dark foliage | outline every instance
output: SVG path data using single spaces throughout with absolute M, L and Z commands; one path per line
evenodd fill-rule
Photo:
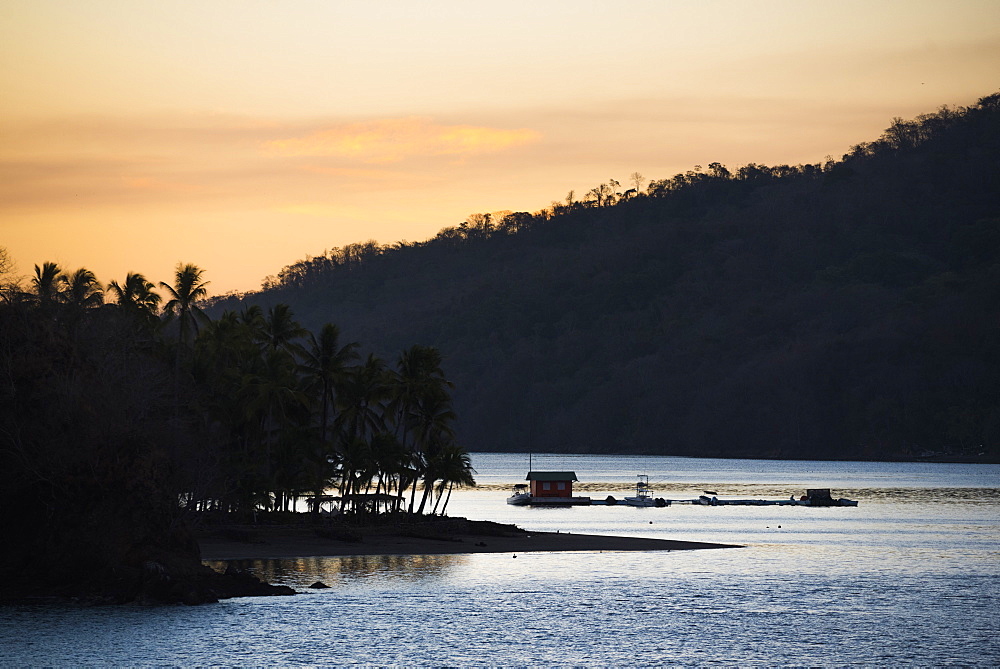
M 911 121 L 896 119 L 879 139 L 856 146 L 841 160 L 818 165 L 778 166 L 748 165 L 732 171 L 717 163 L 650 184 L 645 191 L 618 193 L 615 180 L 543 212 L 475 216 L 425 242 L 381 247 L 371 242 L 330 251 L 287 267 L 244 303 L 289 303 L 308 328 L 332 319 L 380 351 L 393 351 L 413 340 L 432 343 L 442 351 L 454 382 L 459 437 L 472 450 L 627 452 L 716 456 L 828 458 L 906 458 L 937 451 L 952 457 L 1000 457 L 1000 256 L 1000 99 L 999 93 L 966 108 L 944 108 Z M 215 307 L 232 307 L 241 298 L 228 298 Z
M 414 510 L 420 489 L 418 513 L 445 514 L 453 485 L 474 485 L 468 454 L 453 440 L 450 383 L 445 380 L 439 353 L 431 347 L 412 346 L 400 355 L 398 373 L 373 356 L 354 366 L 356 344 L 340 345 L 338 328 L 326 324 L 316 338 L 301 328 L 286 305 L 226 314 L 213 323 L 194 303 L 202 272 L 195 265 L 179 265 L 177 285 L 162 321 L 155 316 L 156 299 L 128 300 L 147 293 L 151 284 L 137 274 L 116 288 L 118 304 L 103 304 L 94 275 L 83 268 L 68 278 L 53 262 L 37 268 L 31 291 L 9 285 L 0 304 L 0 471 L 6 495 L 0 518 L 7 548 L 0 556 L 0 602 L 52 595 L 104 602 L 202 602 L 230 596 L 285 593 L 242 573 L 219 574 L 202 565 L 191 525 L 207 520 L 255 522 L 258 512 L 290 511 L 297 498 L 310 495 L 345 517 Z M 321 526 L 320 504 L 314 504 L 310 522 Z M 333 487 L 341 493 L 333 500 L 325 494 Z
M 164 596 L 165 575 L 173 579 L 172 587 L 187 583 L 175 599 L 206 600 L 213 596 L 185 579 L 202 577 L 197 543 L 180 522 L 171 464 L 187 435 L 187 426 L 171 419 L 174 410 L 161 381 L 169 377 L 147 349 L 151 342 L 135 336 L 132 319 L 111 309 L 80 310 L 63 304 L 40 308 L 23 303 L 0 307 L 0 371 L 4 380 L 0 405 L 0 469 L 3 473 L 5 498 L 0 515 L 7 547 L 0 557 L 5 599 L 42 593 L 126 601 Z

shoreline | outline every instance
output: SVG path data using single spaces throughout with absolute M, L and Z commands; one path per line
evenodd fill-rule
M 200 531 L 198 538 L 203 562 L 314 557 L 377 556 L 386 555 L 440 555 L 484 553 L 661 551 L 739 548 L 744 547 L 739 545 L 661 539 L 552 532 L 531 532 L 516 527 L 481 521 L 454 520 L 408 525 L 354 528 L 337 532 L 325 531 L 321 528 L 275 526 L 207 529 Z

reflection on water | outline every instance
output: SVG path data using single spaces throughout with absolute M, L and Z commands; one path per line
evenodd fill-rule
M 241 569 L 248 570 L 269 583 L 288 586 L 299 589 L 307 587 L 318 580 L 330 586 L 339 585 L 344 586 L 377 582 L 381 584 L 394 581 L 429 581 L 445 577 L 464 565 L 469 559 L 469 555 L 388 555 L 382 556 L 310 557 L 282 559 L 207 561 L 208 565 L 219 571 L 223 571 L 231 564 Z
M 832 487 L 834 495 L 860 500 L 857 508 L 671 506 L 667 508 L 585 507 L 543 510 L 505 505 L 506 484 L 523 478 L 527 457 L 496 454 L 473 459 L 480 478 L 497 487 L 454 492 L 451 514 L 516 524 L 532 530 L 643 536 L 741 544 L 743 549 L 633 553 L 547 553 L 315 558 L 238 562 L 269 581 L 290 585 L 302 593 L 296 596 L 235 599 L 211 606 L 81 608 L 25 606 L 0 609 L 0 666 L 47 665 L 432 665 L 656 666 L 667 665 L 1000 665 L 1000 496 L 998 467 L 859 463 L 804 463 L 578 456 L 534 463 L 537 469 L 575 469 L 582 480 L 627 488 L 639 472 L 672 471 L 669 484 L 654 487 L 666 497 L 697 494 L 705 487 L 728 497 L 781 498 L 811 487 Z M 332 588 L 309 590 L 318 579 Z
M 833 496 L 859 500 L 876 501 L 928 501 L 938 503 L 956 502 L 967 503 L 1000 504 L 1000 487 L 963 487 L 951 488 L 929 487 L 910 488 L 898 487 L 841 487 L 830 490 Z M 721 498 L 786 499 L 791 495 L 799 496 L 805 493 L 805 486 L 724 482 L 715 481 L 680 485 L 660 483 L 651 485 L 655 496 L 676 501 L 692 500 L 708 491 L 713 491 Z M 617 495 L 635 490 L 635 485 L 622 482 L 586 482 L 573 484 L 574 492 L 600 500 L 610 494 Z M 507 484 L 483 484 L 476 487 L 477 492 L 509 493 L 511 485 Z

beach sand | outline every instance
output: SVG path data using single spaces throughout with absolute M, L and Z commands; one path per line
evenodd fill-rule
M 325 556 L 462 554 L 471 553 L 510 553 L 576 551 L 666 551 L 741 547 L 735 545 L 645 538 L 527 531 L 511 526 L 479 521 L 451 519 L 443 522 L 408 525 L 325 530 L 308 527 L 248 527 L 202 530 L 198 536 L 202 560 L 268 559 Z

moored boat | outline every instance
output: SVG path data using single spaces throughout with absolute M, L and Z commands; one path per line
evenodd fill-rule
M 805 496 L 801 497 L 801 501 L 805 501 L 808 506 L 858 506 L 858 501 L 845 498 L 833 498 L 830 489 L 808 489 Z
M 652 491 L 649 486 L 648 479 L 648 475 L 638 475 L 639 480 L 636 485 L 636 491 L 634 496 L 629 496 L 624 498 L 625 504 L 635 507 L 665 507 L 670 505 L 670 502 L 661 498 L 653 498 Z
M 527 505 L 531 503 L 532 496 L 526 484 L 515 484 L 512 493 L 506 500 L 508 505 L 519 505 L 517 506 Z
M 700 495 L 696 500 L 692 500 L 692 503 L 706 506 L 800 506 L 823 507 L 858 507 L 858 501 L 845 498 L 832 498 L 829 489 L 807 489 L 806 494 L 797 498 L 793 494 L 787 499 L 721 499 L 713 493 Z

